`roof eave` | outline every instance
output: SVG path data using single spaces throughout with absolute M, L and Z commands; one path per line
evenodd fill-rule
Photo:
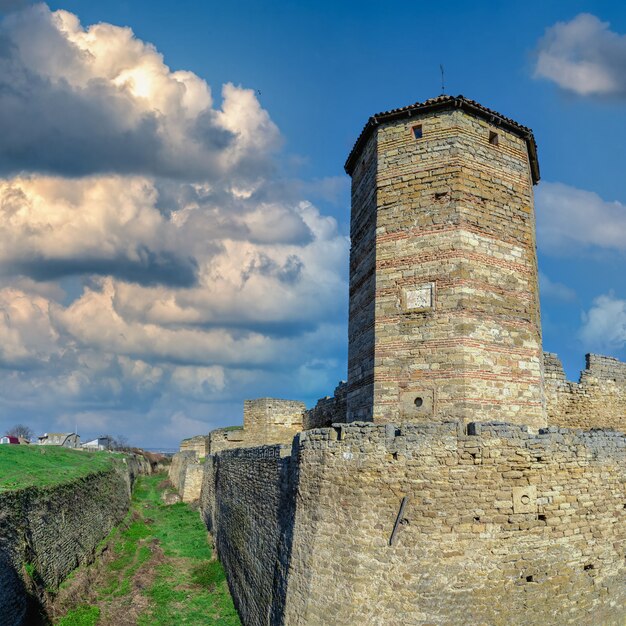
M 358 157 L 374 129 L 382 123 L 410 117 L 414 114 L 419 114 L 423 112 L 457 108 L 463 109 L 494 124 L 502 127 L 525 140 L 527 146 L 532 178 L 534 185 L 540 181 L 540 173 L 535 139 L 531 130 L 516 123 L 493 111 L 481 108 L 460 95 L 459 97 L 450 97 L 444 100 L 432 102 L 419 103 L 406 107 L 375 115 L 370 117 L 358 138 L 345 163 L 344 168 L 347 174 L 351 176 Z

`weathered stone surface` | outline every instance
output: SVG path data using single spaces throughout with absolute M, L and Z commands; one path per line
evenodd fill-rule
M 22 625 L 27 605 L 26 589 L 22 579 L 23 567 L 26 562 L 32 567 L 43 584 L 50 589 L 56 589 L 61 581 L 77 566 L 92 559 L 97 545 L 124 516 L 129 507 L 131 482 L 138 473 L 150 473 L 150 464 L 142 457 L 129 457 L 125 464 L 109 470 L 92 474 L 64 484 L 40 489 L 35 487 L 0 494 L 0 605 L 0 625 Z
M 243 428 L 228 428 L 216 429 L 208 435 L 210 455 L 223 450 L 291 442 L 295 434 L 303 429 L 303 423 L 305 412 L 305 404 L 297 401 L 273 398 L 261 398 L 244 401 Z
M 567 381 L 559 357 L 552 353 L 544 353 L 548 422 L 552 425 L 575 428 L 615 428 L 626 432 L 626 364 L 614 358 L 592 354 L 586 354 L 586 369 L 582 371 L 578 383 Z
M 181 441 L 179 451 L 181 452 L 188 451 L 195 452 L 198 458 L 205 458 L 209 451 L 209 437 L 205 435 L 198 435 Z
M 532 184 L 526 138 L 452 107 L 378 125 L 363 148 L 352 172 L 352 194 L 348 392 L 348 420 L 388 421 L 394 418 L 401 395 L 429 389 L 434 396 L 433 412 L 405 415 L 405 419 L 505 420 L 537 427 L 546 425 L 542 383 L 542 360 Z M 411 128 L 421 123 L 422 137 L 416 140 Z M 498 145 L 489 142 L 490 132 L 498 132 Z
M 303 430 L 330 426 L 335 423 L 347 422 L 347 393 L 348 387 L 346 381 L 341 381 L 335 389 L 332 397 L 321 398 L 312 409 L 305 411 L 303 423 Z
M 524 427 L 486 422 L 466 436 L 461 422 L 423 424 L 349 424 L 333 429 L 311 430 L 299 437 L 292 457 L 287 448 L 279 446 L 220 452 L 206 465 L 201 510 L 213 534 L 244 624 L 310 624 L 486 624 L 503 625 L 588 624 L 622 624 L 626 618 L 626 570 L 622 551 L 626 537 L 626 435 L 619 433 L 549 428 L 533 436 Z M 409 498 L 393 546 L 388 543 L 404 496 Z M 526 492 L 531 498 L 527 512 L 516 512 L 516 500 Z

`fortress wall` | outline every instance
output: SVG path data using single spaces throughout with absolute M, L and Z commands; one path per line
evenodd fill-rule
M 201 514 L 212 533 L 219 556 L 227 572 L 230 590 L 243 623 L 250 626 L 278 623 L 285 595 L 285 569 L 288 562 L 293 514 L 294 499 L 292 490 L 290 446 L 275 445 L 221 452 L 206 461 L 201 501 Z
M 327 623 L 328 615 L 336 625 L 404 623 L 409 624 L 623 624 L 626 619 L 626 568 L 623 560 L 626 537 L 626 435 L 612 431 L 574 431 L 552 428 L 533 436 L 522 427 L 496 423 L 476 424 L 473 435 L 464 435 L 455 423 L 435 423 L 427 425 L 354 425 L 308 432 L 301 442 L 297 504 L 284 623 L 289 625 Z M 388 545 L 403 497 L 408 498 L 393 545 Z
M 184 487 L 187 468 L 189 464 L 197 462 L 197 456 L 195 452 L 189 451 L 174 453 L 168 472 L 168 477 L 173 486 L 182 494 Z
M 199 463 L 193 463 L 187 464 L 185 472 L 184 487 L 181 492 L 181 497 L 183 502 L 191 503 L 199 500 L 200 498 L 204 472 L 204 465 Z
M 191 451 L 196 453 L 199 458 L 205 458 L 209 449 L 209 436 L 200 435 L 194 437 L 182 440 L 179 451 Z
M 242 426 L 239 428 L 227 428 L 217 429 L 210 432 L 208 437 L 209 441 L 209 454 L 214 454 L 222 450 L 238 448 L 245 445 L 245 434 Z
M 290 443 L 296 433 L 302 430 L 304 412 L 306 408 L 303 402 L 272 398 L 261 398 L 257 399 L 244 401 L 244 445 L 271 445 L 277 443 Z
M 321 398 L 312 409 L 305 411 L 303 423 L 303 430 L 306 430 L 330 426 L 335 423 L 343 423 L 347 421 L 347 394 L 348 386 L 346 382 L 341 381 L 335 389 L 332 397 Z
M 243 622 L 250 625 L 373 624 L 458 624 L 527 625 L 596 623 L 623 624 L 626 619 L 626 508 L 626 435 L 613 431 L 586 431 L 547 428 L 535 436 L 521 426 L 497 423 L 470 424 L 468 436 L 458 422 L 404 425 L 355 423 L 302 433 L 295 439 L 292 457 L 287 446 L 270 446 L 222 452 L 207 460 L 201 501 L 203 516 L 212 532 Z M 392 545 L 390 539 L 404 498 L 408 497 Z
M 119 467 L 86 476 L 74 481 L 48 488 L 29 488 L 0 494 L 0 603 L 2 607 L 0 621 L 2 625 L 22 624 L 29 600 L 22 576 L 26 578 L 24 564 L 29 564 L 33 567 L 40 586 L 53 589 L 77 566 L 92 559 L 97 545 L 124 516 L 129 507 L 131 478 L 140 472 L 150 473 L 149 463 L 131 458 L 125 468 Z
M 544 353 L 545 381 L 548 421 L 552 425 L 573 428 L 614 428 L 626 432 L 626 364 L 614 358 L 592 354 L 586 355 L 586 367 L 581 373 L 579 383 L 567 381 L 560 361 L 557 355 L 552 353 Z

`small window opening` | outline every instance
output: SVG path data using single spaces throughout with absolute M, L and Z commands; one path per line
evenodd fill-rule
M 546 515 L 544 514 L 539 514 L 538 516 L 538 520 L 541 521 L 546 521 L 547 519 Z
M 421 397 L 416 397 L 414 401 L 415 406 L 418 408 L 422 406 L 423 404 L 423 398 Z
M 526 581 L 529 582 L 534 582 L 534 577 L 531 575 L 527 576 L 526 577 Z
M 586 571 L 595 569 L 594 565 L 592 564 L 586 564 L 583 569 Z
M 491 145 L 498 146 L 499 144 L 499 138 L 498 133 L 491 131 L 489 133 L 489 142 Z
M 412 132 L 415 139 L 421 139 L 423 136 L 423 132 L 422 125 L 416 125 L 412 127 Z

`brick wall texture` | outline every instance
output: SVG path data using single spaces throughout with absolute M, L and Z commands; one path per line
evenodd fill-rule
M 546 425 L 542 385 L 542 357 L 535 242 L 534 205 L 526 139 L 453 108 L 379 125 L 363 148 L 352 173 L 352 193 L 348 391 L 348 420 L 392 421 L 399 405 L 405 421 L 457 418 L 468 420 L 502 420 L 539 426 Z M 498 146 L 488 142 L 491 131 L 498 131 Z M 411 130 L 420 123 L 423 136 L 417 140 Z

